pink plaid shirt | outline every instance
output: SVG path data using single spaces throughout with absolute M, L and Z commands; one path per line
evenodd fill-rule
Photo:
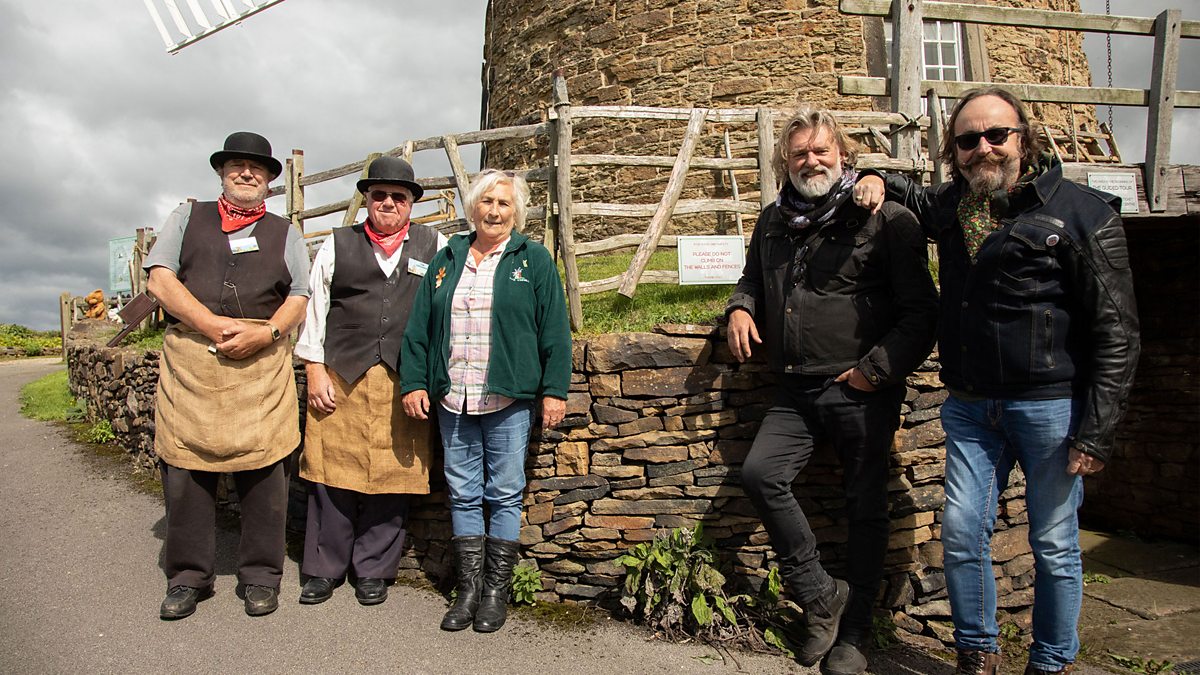
M 451 387 L 441 403 L 445 409 L 454 413 L 478 415 L 499 411 L 514 402 L 513 398 L 485 391 L 491 347 L 490 335 L 494 282 L 496 272 L 507 241 L 506 240 L 476 266 L 473 255 L 468 254 L 451 303 L 450 328 L 450 352 L 448 362 L 448 371 Z

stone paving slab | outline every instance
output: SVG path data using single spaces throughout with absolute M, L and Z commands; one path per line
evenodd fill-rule
M 1114 579 L 1107 583 L 1092 583 L 1085 586 L 1084 593 L 1090 597 L 1098 599 L 1128 611 L 1144 619 L 1158 619 L 1197 610 L 1200 606 L 1200 587 L 1191 586 L 1146 578 L 1127 577 Z
M 1085 622 L 1080 628 L 1081 641 L 1094 660 L 1101 661 L 1106 653 L 1147 660 L 1168 660 L 1178 665 L 1200 659 L 1200 612 L 1188 612 L 1152 621 L 1144 620 L 1113 607 L 1096 606 L 1101 602 L 1085 597 L 1083 617 L 1094 620 L 1101 617 L 1109 617 L 1105 622 Z
M 1083 550 L 1086 568 L 1090 569 L 1088 563 L 1097 563 L 1124 571 L 1124 576 L 1138 575 L 1197 566 L 1200 562 L 1200 548 L 1177 542 L 1146 542 L 1113 535 L 1085 531 L 1080 534 L 1080 543 Z

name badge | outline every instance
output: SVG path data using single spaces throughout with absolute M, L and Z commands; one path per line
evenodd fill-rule
M 230 246 L 232 253 L 236 255 L 241 253 L 258 251 L 259 249 L 256 238 L 254 236 L 230 240 Z
M 407 268 L 408 273 L 422 277 L 426 274 L 428 267 L 428 263 L 409 258 Z

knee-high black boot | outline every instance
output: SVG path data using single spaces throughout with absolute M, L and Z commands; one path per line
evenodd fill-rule
M 483 589 L 479 608 L 475 615 L 474 630 L 478 632 L 493 632 L 502 627 L 506 620 L 507 606 L 513 570 L 519 554 L 519 542 L 488 537 L 486 545 L 485 566 L 483 577 Z
M 455 602 L 445 615 L 441 623 L 441 629 L 449 631 L 458 631 L 472 625 L 479 607 L 482 584 L 485 539 L 484 535 L 455 537 L 452 540 L 455 557 L 455 566 L 457 570 L 457 592 Z

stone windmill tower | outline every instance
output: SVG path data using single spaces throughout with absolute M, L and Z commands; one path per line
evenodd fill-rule
M 843 14 L 833 0 L 489 0 L 486 23 L 483 128 L 533 123 L 545 120 L 551 100 L 551 72 L 562 68 L 573 104 L 719 108 L 765 106 L 786 108 L 800 101 L 837 110 L 889 110 L 889 99 L 838 94 L 839 75 L 887 76 L 891 27 L 885 19 Z M 1080 33 L 930 21 L 923 26 L 925 79 L 1089 85 L 1090 76 Z M 637 154 L 673 154 L 679 145 L 680 129 L 650 122 L 608 120 L 579 129 L 577 152 L 608 153 L 636 147 Z M 651 202 L 665 179 L 662 171 L 629 169 L 575 183 L 586 198 L 590 192 Z M 1092 107 L 1034 104 L 1031 112 L 1040 120 L 1058 128 L 1095 129 Z M 532 151 L 542 157 L 549 150 L 512 142 L 487 147 L 487 164 L 521 166 Z M 1079 0 L 1007 0 L 1007 5 L 1079 12 Z M 585 239 L 621 229 L 598 222 L 583 228 Z M 720 140 L 712 137 L 701 142 L 701 152 L 720 153 Z M 720 180 L 714 179 L 706 188 L 720 192 Z M 706 187 L 689 179 L 689 190 Z M 757 185 L 756 175 L 746 182 Z

